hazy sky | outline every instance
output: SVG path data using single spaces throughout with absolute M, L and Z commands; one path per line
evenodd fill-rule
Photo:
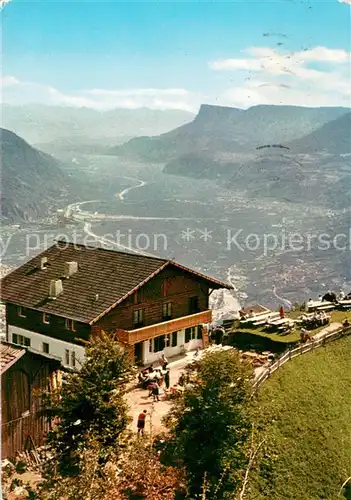
M 140 107 L 187 109 L 195 111 L 202 102 L 247 108 L 255 104 L 340 105 L 349 106 L 351 93 L 350 64 L 350 0 L 331 0 L 299 1 L 294 0 L 210 2 L 180 1 L 176 2 L 62 1 L 58 2 L 13 0 L 4 5 L 2 11 L 3 52 L 2 86 L 3 101 L 14 103 L 36 102 L 91 107 L 99 109 L 115 107 Z

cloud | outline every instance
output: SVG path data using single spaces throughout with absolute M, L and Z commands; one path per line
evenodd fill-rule
M 7 4 L 10 3 L 11 0 L 0 0 L 0 10 L 4 8 L 3 7 Z
M 188 96 L 192 93 L 184 89 L 176 88 L 165 89 L 147 88 L 143 88 L 139 89 L 114 90 L 98 89 L 93 89 L 86 91 L 88 94 L 106 96 L 153 96 L 157 95 L 174 96 Z
M 341 63 L 346 63 L 350 62 L 350 52 L 340 49 L 330 49 L 326 47 L 318 46 L 311 49 L 294 52 L 284 52 L 274 49 L 266 47 L 252 47 L 245 50 L 244 53 L 252 57 L 250 58 L 238 58 L 226 59 L 209 62 L 209 67 L 214 70 L 234 70 L 243 69 L 253 71 L 260 71 L 264 70 L 269 72 L 276 73 L 282 72 L 286 68 L 290 69 L 303 66 L 308 62 Z
M 338 0 L 339 3 L 344 3 L 350 5 L 351 5 L 351 0 Z
M 185 89 L 179 88 L 145 88 L 109 90 L 105 89 L 89 89 L 76 92 L 65 93 L 49 85 L 43 85 L 32 82 L 24 81 L 20 81 L 13 76 L 4 76 L 1 81 L 2 91 L 2 101 L 6 103 L 19 105 L 29 103 L 40 103 L 48 105 L 56 105 L 78 107 L 86 107 L 98 110 L 106 110 L 116 108 L 121 108 L 136 109 L 142 107 L 147 107 L 153 109 L 177 109 L 187 111 L 196 111 L 201 101 L 201 97 Z
M 351 106 L 351 96 L 350 53 L 345 50 L 319 46 L 293 52 L 287 52 L 280 49 L 263 46 L 264 47 L 249 47 L 242 51 L 239 57 L 209 61 L 209 77 L 214 75 L 213 88 L 209 94 L 205 95 L 200 87 L 196 93 L 184 88 L 173 87 L 165 88 L 149 87 L 121 89 L 88 88 L 75 91 L 65 92 L 52 86 L 28 81 L 20 81 L 13 75 L 4 76 L 1 81 L 2 101 L 11 104 L 40 103 L 50 105 L 84 107 L 100 110 L 119 108 L 135 109 L 145 107 L 152 109 L 175 109 L 196 112 L 202 103 L 207 103 L 244 108 L 257 104 L 277 104 L 311 106 Z M 208 89 L 210 83 L 210 77 L 204 83 Z
M 3 87 L 10 87 L 16 85 L 20 83 L 19 80 L 12 76 L 3 76 L 5 77 L 0 77 L 0 86 Z
M 285 52 L 269 47 L 250 47 L 242 51 L 242 57 L 238 58 L 224 59 L 209 62 L 209 66 L 213 71 L 231 72 L 237 75 L 236 79 L 239 83 L 236 87 L 227 89 L 219 96 L 218 100 L 226 104 L 240 107 L 246 107 L 256 104 L 280 104 L 314 106 L 333 105 L 349 106 L 351 101 L 350 82 L 350 53 L 342 49 L 332 49 L 322 46 L 318 46 L 313 48 L 294 52 Z

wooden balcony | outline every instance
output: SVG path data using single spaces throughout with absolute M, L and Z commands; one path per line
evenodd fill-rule
M 212 322 L 212 310 L 207 310 L 192 315 L 184 316 L 148 326 L 132 330 L 118 330 L 118 337 L 120 341 L 126 344 L 132 345 L 139 342 L 147 340 L 176 331 L 202 324 L 206 324 Z

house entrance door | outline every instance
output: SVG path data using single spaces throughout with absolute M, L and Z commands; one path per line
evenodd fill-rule
M 143 342 L 140 342 L 135 344 L 134 348 L 135 362 L 138 364 L 142 364 L 143 362 Z

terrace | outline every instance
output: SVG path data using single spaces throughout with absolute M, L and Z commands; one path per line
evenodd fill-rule
M 304 312 L 300 310 L 295 310 L 284 314 L 287 321 L 291 320 L 295 322 L 294 328 L 290 331 L 279 331 L 278 329 L 274 332 L 267 331 L 265 322 L 260 324 L 260 320 L 253 322 L 236 322 L 233 329 L 231 331 L 232 334 L 240 334 L 240 333 L 253 335 L 265 338 L 278 343 L 287 344 L 295 343 L 300 341 L 301 333 L 301 323 L 296 321 Z M 329 319 L 329 323 L 338 323 L 342 324 L 346 318 L 351 324 L 351 310 L 347 310 L 336 310 L 328 311 Z M 309 331 L 310 336 L 314 336 L 326 326 L 321 324 L 320 326 Z M 279 312 L 274 315 L 279 317 Z

